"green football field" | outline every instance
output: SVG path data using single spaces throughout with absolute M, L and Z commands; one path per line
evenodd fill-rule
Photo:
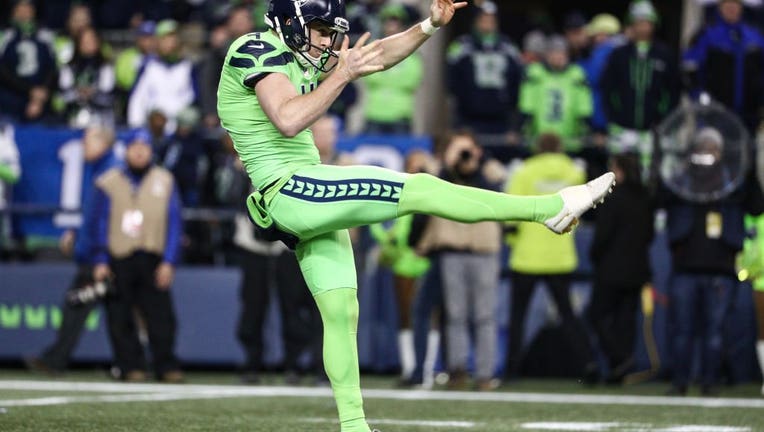
M 234 374 L 189 374 L 186 384 L 178 385 L 116 383 L 107 379 L 103 372 L 77 372 L 56 380 L 28 374 L 17 370 L 0 370 L 0 431 L 150 431 L 173 432 L 178 431 L 339 432 L 334 405 L 328 388 L 284 386 L 279 375 L 268 376 L 262 386 L 237 385 Z M 550 381 L 526 380 L 502 386 L 499 391 L 488 393 L 444 391 L 416 391 L 395 389 L 393 378 L 364 376 L 366 412 L 372 426 L 384 432 L 464 431 L 469 432 L 534 431 L 600 431 L 729 432 L 764 431 L 764 399 L 760 394 L 760 386 L 751 384 L 724 390 L 721 398 L 703 398 L 691 395 L 685 398 L 664 397 L 665 384 L 657 383 L 618 388 L 611 387 L 585 388 L 573 381 Z

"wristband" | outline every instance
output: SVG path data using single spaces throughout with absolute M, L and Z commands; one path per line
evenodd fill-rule
M 435 34 L 435 32 L 440 28 L 433 25 L 432 22 L 431 18 L 427 18 L 427 19 L 421 22 L 420 25 L 422 31 L 429 36 L 431 36 Z

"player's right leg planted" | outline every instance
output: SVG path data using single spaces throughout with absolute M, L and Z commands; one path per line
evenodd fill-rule
M 324 367 L 331 384 L 337 406 L 341 432 L 371 432 L 364 415 L 361 391 L 357 344 L 357 331 L 359 308 L 357 297 L 357 278 L 354 264 L 353 251 L 348 231 L 342 230 L 321 235 L 301 242 L 297 247 L 296 252 L 302 273 L 318 307 L 323 323 L 323 357 Z
M 583 213 L 603 201 L 615 183 L 614 173 L 607 173 L 583 185 L 565 188 L 556 194 L 541 196 L 517 196 L 452 184 L 436 177 L 426 174 L 417 174 L 409 176 L 404 183 L 400 197 L 398 214 L 425 213 L 465 223 L 485 221 L 531 221 L 542 223 L 556 233 L 568 232 L 574 227 Z

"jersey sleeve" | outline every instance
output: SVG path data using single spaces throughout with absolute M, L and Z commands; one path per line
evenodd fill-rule
M 258 81 L 271 73 L 282 73 L 289 76 L 287 65 L 295 60 L 294 55 L 268 41 L 259 38 L 260 34 L 255 34 L 251 37 L 237 40 L 230 48 L 226 64 L 228 71 L 236 76 L 238 83 L 247 88 L 253 88 Z

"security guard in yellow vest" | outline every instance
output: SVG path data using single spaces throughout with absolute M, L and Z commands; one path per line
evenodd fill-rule
M 169 289 L 173 281 L 174 267 L 177 262 L 182 231 L 181 202 L 171 172 L 152 164 L 152 150 L 149 134 L 141 129 L 128 139 L 124 166 L 111 169 L 96 179 L 93 233 L 95 260 L 94 277 L 97 281 L 107 277 L 114 277 L 116 293 L 107 303 L 109 329 L 116 365 L 120 370 L 122 378 L 129 381 L 143 381 L 146 376 L 146 360 L 137 335 L 133 312 L 136 307 L 146 323 L 155 372 L 158 380 L 176 382 L 183 380 L 174 351 L 176 328 L 176 321 Z
M 597 367 L 585 328 L 572 309 L 569 293 L 573 273 L 579 265 L 573 236 L 551 236 L 528 223 L 522 222 L 509 232 L 506 240 L 511 249 L 511 259 L 509 265 L 512 275 L 510 338 L 505 375 L 510 378 L 515 378 L 519 375 L 522 362 L 524 326 L 528 305 L 539 282 L 545 282 L 561 318 L 564 335 L 571 343 L 578 362 L 584 366 L 584 377 L 588 382 L 597 378 Z M 576 165 L 573 160 L 562 152 L 562 140 L 557 134 L 541 134 L 537 140 L 536 145 L 539 153 L 525 161 L 510 178 L 507 187 L 507 193 L 519 195 L 533 195 L 547 193 L 553 189 L 585 183 L 585 172 Z

